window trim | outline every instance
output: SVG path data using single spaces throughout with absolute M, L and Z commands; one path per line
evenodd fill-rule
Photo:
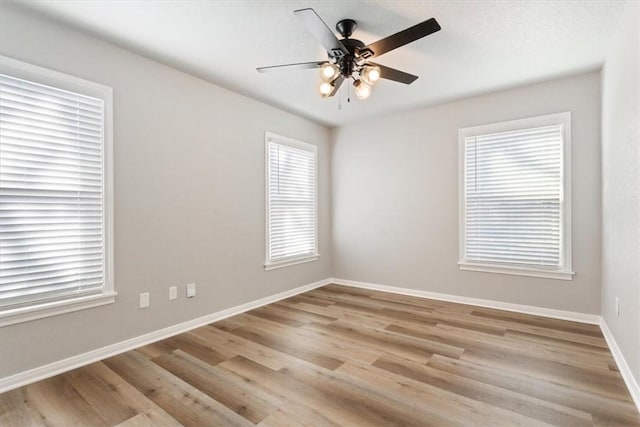
M 319 246 L 318 237 L 318 148 L 316 145 L 280 135 L 267 131 L 265 134 L 265 141 L 264 145 L 265 149 L 264 163 L 265 167 L 264 173 L 265 179 L 265 258 L 264 267 L 266 271 L 287 267 L 318 260 L 320 256 L 318 249 Z M 315 227 L 314 231 L 315 235 L 314 240 L 315 244 L 314 253 L 309 255 L 287 257 L 276 260 L 271 260 L 269 256 L 269 225 L 270 221 L 269 208 L 269 143 L 271 141 L 288 146 L 313 152 L 315 159 L 315 182 L 314 219 Z
M 0 327 L 9 326 L 15 324 L 104 305 L 114 303 L 117 294 L 114 282 L 114 233 L 113 156 L 113 89 L 107 86 L 70 75 L 13 59 L 5 56 L 0 55 L 0 69 L 3 73 L 27 80 L 69 91 L 102 99 L 104 103 L 103 112 L 103 193 L 104 235 L 104 263 L 105 273 L 102 293 L 61 299 L 54 299 L 25 306 L 0 310 Z
M 458 134 L 458 201 L 459 221 L 458 225 L 459 243 L 459 254 L 458 263 L 460 270 L 507 274 L 565 280 L 572 280 L 574 273 L 572 269 L 572 249 L 571 168 L 571 111 L 496 123 L 487 124 L 459 129 Z M 562 186 L 560 193 L 560 211 L 561 219 L 560 224 L 561 242 L 560 246 L 562 265 L 557 269 L 513 266 L 509 264 L 472 262 L 465 259 L 465 244 L 466 240 L 465 231 L 466 201 L 465 186 L 465 139 L 473 136 L 546 126 L 551 125 L 562 125 L 563 143 L 561 168 Z

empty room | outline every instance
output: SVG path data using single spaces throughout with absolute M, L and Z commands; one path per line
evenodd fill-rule
M 640 426 L 640 0 L 295 1 L 279 0 L 0 0 L 0 426 L 543 426 Z

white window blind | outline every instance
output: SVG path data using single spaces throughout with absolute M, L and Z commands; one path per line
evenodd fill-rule
M 316 157 L 316 146 L 267 133 L 267 228 L 267 265 L 293 259 L 313 257 L 317 257 L 317 230 Z
M 461 263 L 502 266 L 545 271 L 565 271 L 568 263 L 565 256 L 564 151 L 564 123 L 517 129 L 494 133 L 477 133 L 463 137 L 464 195 Z
M 104 100 L 37 83 L 10 75 L 0 74 L 0 308 L 6 309 L 101 293 L 105 290 L 104 139 Z

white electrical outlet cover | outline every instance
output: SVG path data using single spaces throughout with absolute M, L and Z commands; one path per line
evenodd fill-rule
M 177 299 L 177 286 L 171 286 L 169 289 L 169 298 L 170 300 L 174 300 Z
M 186 294 L 187 298 L 191 298 L 195 296 L 196 294 L 196 284 L 194 283 L 188 283 L 186 289 Z
M 150 304 L 150 295 L 147 291 L 146 293 L 141 293 L 139 296 L 139 307 L 142 308 L 148 308 Z

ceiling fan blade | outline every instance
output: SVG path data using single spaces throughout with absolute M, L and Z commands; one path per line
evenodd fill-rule
M 319 68 L 323 64 L 328 61 L 316 61 L 318 62 L 313 62 L 299 63 L 279 65 L 274 66 L 260 67 L 256 69 L 261 73 L 276 71 L 302 69 L 308 69 Z
M 294 13 L 302 22 L 306 27 L 320 42 L 331 56 L 340 57 L 349 53 L 345 46 L 343 44 L 329 28 L 326 24 L 317 14 L 312 8 L 307 8 L 294 11 Z
M 411 74 L 395 69 L 378 64 L 368 62 L 367 64 L 379 67 L 381 72 L 380 77 L 384 79 L 390 80 L 406 84 L 410 84 L 414 82 L 418 77 L 418 76 Z
M 343 82 L 345 80 L 343 76 L 340 75 L 333 83 L 334 87 L 333 91 L 327 96 L 330 97 L 331 97 L 335 95 L 339 89 Z
M 360 50 L 363 57 L 368 58 L 378 57 L 390 51 L 410 43 L 440 30 L 441 28 L 437 21 L 433 18 L 430 19 L 387 37 L 377 41 Z

